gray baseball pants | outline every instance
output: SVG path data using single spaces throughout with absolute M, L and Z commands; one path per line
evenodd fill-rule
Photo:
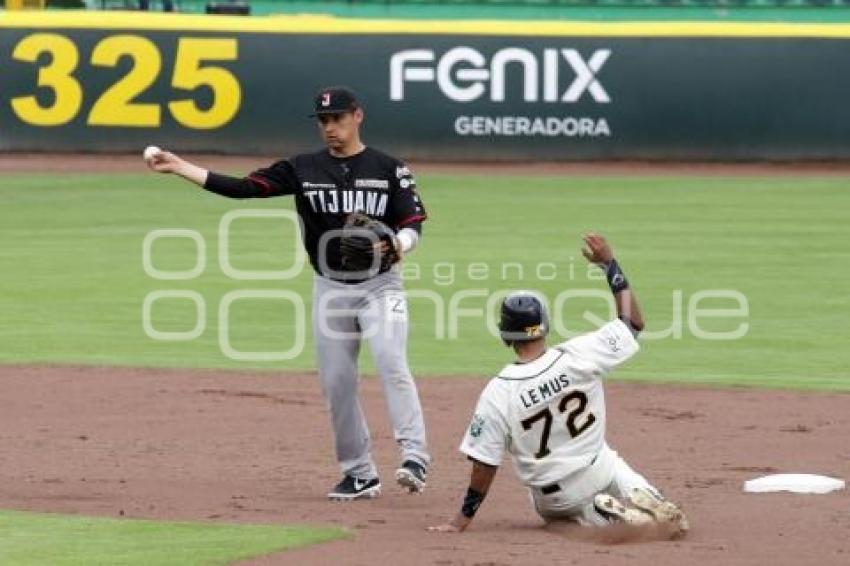
M 408 311 L 401 276 L 392 270 L 358 284 L 344 284 L 319 275 L 314 277 L 313 331 L 322 389 L 329 405 L 334 433 L 336 456 L 344 474 L 366 479 L 377 476 L 377 469 L 370 453 L 370 434 L 358 395 L 359 374 L 357 361 L 362 339 L 367 342 L 381 379 L 395 439 L 399 446 L 402 460 L 413 460 L 425 466 L 430 464 L 423 415 L 417 389 L 407 363 Z

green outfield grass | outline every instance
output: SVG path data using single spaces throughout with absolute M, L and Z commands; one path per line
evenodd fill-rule
M 508 359 L 508 352 L 485 330 L 481 317 L 461 317 L 456 340 L 437 336 L 434 321 L 447 315 L 452 297 L 465 290 L 460 307 L 480 310 L 486 303 L 481 294 L 520 287 L 540 289 L 552 300 L 565 289 L 607 289 L 603 281 L 587 279 L 586 265 L 579 252 L 579 233 L 592 229 L 608 234 L 645 308 L 650 332 L 669 328 L 681 303 L 681 336 L 645 341 L 643 353 L 616 374 L 616 378 L 844 390 L 850 390 L 850 350 L 844 344 L 850 297 L 844 289 L 850 270 L 847 179 L 835 178 L 759 178 L 471 176 L 429 175 L 420 177 L 421 194 L 431 214 L 422 244 L 407 261 L 408 289 L 436 293 L 445 304 L 438 315 L 431 300 L 413 297 L 410 357 L 417 375 L 492 374 Z M 313 368 L 309 324 L 304 352 L 292 361 L 270 363 L 234 361 L 222 355 L 218 334 L 219 304 L 225 293 L 242 289 L 291 290 L 310 301 L 311 274 L 308 267 L 288 281 L 236 281 L 224 276 L 218 262 L 217 226 L 223 214 L 236 208 L 292 209 L 291 198 L 233 201 L 202 192 L 175 178 L 155 175 L 27 175 L 5 175 L 0 186 L 0 230 L 2 234 L 0 298 L 0 363 L 66 363 L 288 370 Z M 190 281 L 157 281 L 144 274 L 141 244 L 150 229 L 186 228 L 198 231 L 206 239 L 206 270 Z M 287 350 L 293 345 L 295 309 L 282 301 L 241 300 L 231 305 L 230 340 L 236 350 Z M 199 338 L 185 342 L 159 342 L 146 337 L 141 321 L 144 296 L 155 290 L 197 291 L 205 301 L 206 327 Z M 279 269 L 291 264 L 295 234 L 281 220 L 239 220 L 233 223 L 230 247 L 233 265 L 240 269 Z M 703 290 L 733 290 L 747 297 L 749 316 L 698 321 L 704 330 L 729 331 L 746 321 L 749 331 L 740 339 L 723 341 L 699 339 L 688 325 L 689 300 Z M 195 326 L 195 307 L 188 299 L 167 299 L 153 304 L 152 324 L 159 331 L 189 330 Z M 193 242 L 169 238 L 153 245 L 153 263 L 159 270 L 186 270 L 196 264 Z M 604 311 L 599 300 L 572 301 L 561 316 L 571 330 L 592 328 L 580 315 L 585 308 Z M 700 307 L 726 308 L 734 306 L 728 299 L 701 302 Z M 523 273 L 509 266 L 503 279 L 503 263 L 521 264 Z
M 0 564 L 17 566 L 36 565 L 68 566 L 101 564 L 149 566 L 179 564 L 184 566 L 228 564 L 235 561 L 348 536 L 339 528 L 302 528 L 265 525 L 246 525 L 176 522 L 99 518 L 6 511 L 0 512 Z

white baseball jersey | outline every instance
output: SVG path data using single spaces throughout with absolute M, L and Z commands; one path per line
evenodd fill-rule
M 605 443 L 605 403 L 601 378 L 636 353 L 640 348 L 631 331 L 622 320 L 617 319 L 588 334 L 580 336 L 548 349 L 537 359 L 531 362 L 510 364 L 488 383 L 480 397 L 470 426 L 460 446 L 461 451 L 476 460 L 494 466 L 500 465 L 505 451 L 511 453 L 519 477 L 528 486 L 541 487 L 558 482 L 567 476 L 590 465 Z

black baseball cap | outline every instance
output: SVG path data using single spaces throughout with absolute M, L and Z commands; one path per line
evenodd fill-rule
M 360 105 L 354 92 L 346 87 L 338 86 L 336 87 L 328 87 L 320 90 L 317 94 L 314 101 L 315 113 L 309 116 L 314 117 L 322 115 L 339 114 L 357 109 Z

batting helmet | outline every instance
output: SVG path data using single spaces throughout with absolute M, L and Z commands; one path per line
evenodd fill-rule
M 544 303 L 534 294 L 527 291 L 516 291 L 507 296 L 502 303 L 499 327 L 501 337 L 507 346 L 515 342 L 524 342 L 536 340 L 547 335 L 549 331 L 549 321 Z

